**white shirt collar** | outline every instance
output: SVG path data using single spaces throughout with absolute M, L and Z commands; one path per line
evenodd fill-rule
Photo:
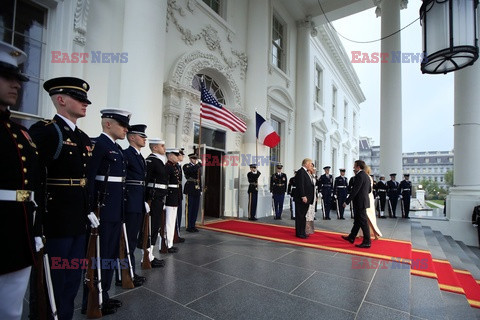
M 61 119 L 65 121 L 72 131 L 75 131 L 76 126 L 72 121 L 61 115 L 57 113 L 56 115 L 60 117 Z
M 112 139 L 114 138 L 112 138 L 107 134 L 104 132 L 100 133 L 104 135 L 107 137 L 115 144 L 115 140 Z
M 154 155 L 164 163 L 162 164 L 166 164 L 167 160 L 166 162 L 166 157 L 167 156 L 156 153 L 153 153 L 153 155 Z

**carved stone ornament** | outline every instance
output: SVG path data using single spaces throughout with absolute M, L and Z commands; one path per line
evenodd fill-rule
M 180 16 L 185 16 L 185 10 L 177 4 L 177 0 L 168 0 L 167 15 L 167 29 L 169 22 L 172 22 L 175 26 L 182 36 L 182 40 L 188 45 L 192 46 L 196 42 L 203 38 L 207 47 L 212 51 L 218 51 L 223 60 L 231 70 L 229 71 L 232 72 L 239 68 L 241 80 L 245 78 L 247 66 L 247 57 L 245 53 L 230 49 L 231 53 L 234 57 L 228 57 L 221 45 L 221 40 L 218 31 L 210 25 L 205 26 L 198 34 L 191 33 L 192 31 L 182 26 L 179 21 L 176 15 L 177 11 Z M 234 35 L 227 34 L 227 41 L 232 42 L 231 39 Z M 187 3 L 187 8 L 189 8 L 190 2 Z
M 89 10 L 89 0 L 77 0 L 75 9 L 74 18 L 74 37 L 73 41 L 82 46 L 85 46 L 86 42 L 87 23 Z

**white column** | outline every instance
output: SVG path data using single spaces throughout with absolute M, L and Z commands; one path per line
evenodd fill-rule
M 163 137 L 161 128 L 163 109 L 164 57 L 166 49 L 165 42 L 166 30 L 167 1 L 147 0 L 125 0 L 123 35 L 123 51 L 128 53 L 128 62 L 122 65 L 120 91 L 120 107 L 127 109 L 132 112 L 131 123 L 147 123 L 147 135 L 151 137 Z
M 295 149 L 294 168 L 300 167 L 303 158 L 313 158 L 312 145 L 310 142 L 312 138 L 312 127 L 311 123 L 313 110 L 313 97 L 312 90 L 313 82 L 312 73 L 313 65 L 311 64 L 310 43 L 310 38 L 312 30 L 312 23 L 308 20 L 297 22 L 297 28 L 296 75 L 296 106 L 295 129 Z
M 244 155 L 254 157 L 256 154 L 256 128 L 255 109 L 260 114 L 265 117 L 267 105 L 267 88 L 268 66 L 270 57 L 269 52 L 270 39 L 269 35 L 270 23 L 270 0 L 250 0 L 248 3 L 247 38 L 247 48 L 248 66 L 246 75 L 245 92 L 245 104 L 249 120 L 247 120 L 247 130 L 243 138 L 243 151 Z M 240 180 L 240 207 L 243 212 L 243 216 L 248 216 L 248 200 L 247 193 L 248 183 L 246 174 L 249 172 L 249 166 L 241 161 Z M 257 208 L 257 217 L 265 216 L 265 209 L 266 203 L 263 198 L 263 193 L 260 189 L 265 177 L 268 177 L 268 167 L 263 166 L 259 166 L 258 169 L 262 174 L 259 180 L 259 190 Z M 262 145 L 258 145 L 258 156 L 267 156 L 268 152 L 267 148 Z
M 387 176 L 391 173 L 397 173 L 401 178 L 402 174 L 402 86 L 401 63 L 393 63 L 391 60 L 392 51 L 401 51 L 401 41 L 400 32 L 381 41 L 381 52 L 390 54 L 390 58 L 388 63 L 381 63 L 380 121 L 380 173 Z M 381 0 L 381 37 L 385 37 L 400 29 L 400 13 L 402 0 Z
M 244 152 L 254 156 L 256 151 L 256 134 L 255 109 L 265 118 L 267 103 L 267 85 L 268 65 L 270 56 L 265 53 L 269 53 L 269 23 L 272 19 L 269 19 L 269 0 L 256 0 L 248 2 L 248 20 L 247 43 L 247 49 L 248 65 L 246 77 L 245 102 L 247 113 L 250 118 L 247 122 L 248 129 L 244 135 Z
M 477 230 L 471 225 L 471 217 L 474 206 L 480 205 L 480 171 L 479 166 L 480 144 L 480 114 L 478 111 L 478 103 L 480 100 L 480 92 L 477 85 L 480 81 L 480 61 L 476 61 L 474 65 L 455 72 L 454 85 L 454 187 L 450 188 L 450 192 L 447 198 L 447 216 L 450 220 L 452 227 L 452 237 L 462 241 L 469 245 L 478 246 Z

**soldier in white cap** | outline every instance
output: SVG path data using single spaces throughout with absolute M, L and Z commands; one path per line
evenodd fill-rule
M 43 247 L 40 228 L 41 214 L 40 208 L 35 210 L 34 191 L 38 191 L 40 180 L 40 172 L 38 156 L 35 145 L 30 137 L 26 128 L 11 120 L 11 114 L 9 108 L 16 105 L 22 82 L 28 81 L 27 77 L 21 73 L 19 65 L 26 61 L 26 54 L 18 49 L 4 42 L 0 42 L 0 148 L 2 152 L 0 159 L 0 166 L 2 170 L 0 177 L 0 209 L 2 220 L 0 227 L 0 241 L 2 248 L 3 259 L 0 265 L 0 319 L 20 319 L 22 315 L 23 300 L 30 276 L 31 268 L 35 263 L 35 251 L 39 251 Z M 34 229 L 34 223 L 39 227 Z M 40 192 L 35 194 L 39 198 Z

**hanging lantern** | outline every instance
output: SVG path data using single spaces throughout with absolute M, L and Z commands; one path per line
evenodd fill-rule
M 477 10 L 478 0 L 424 0 L 420 10 L 423 39 L 423 55 L 424 59 L 421 65 L 421 69 L 422 73 L 436 74 L 452 72 L 473 64 L 478 59 L 479 53 L 477 34 Z

